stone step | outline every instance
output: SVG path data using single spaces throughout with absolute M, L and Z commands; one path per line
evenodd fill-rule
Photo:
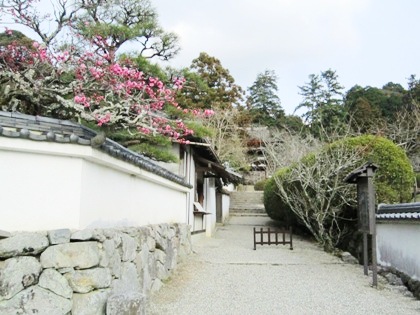
M 240 199 L 234 200 L 236 199 L 231 199 L 231 203 L 238 204 L 236 203 L 243 204 L 247 203 L 256 204 L 263 204 L 263 201 L 258 199 Z
M 267 217 L 269 216 L 265 213 L 250 213 L 242 212 L 238 212 L 236 213 L 232 213 L 231 212 L 230 217 L 238 216 L 242 216 L 259 217 Z
M 236 196 L 248 196 L 252 197 L 259 196 L 263 196 L 264 192 L 262 191 L 235 191 L 231 192 L 231 195 Z
M 230 216 L 238 216 L 261 217 L 267 217 L 264 206 L 263 201 L 263 192 L 259 191 L 252 191 L 248 190 L 246 191 L 236 191 L 231 193 L 230 198 L 231 196 L 230 203 Z
M 244 209 L 236 208 L 232 208 L 228 211 L 231 213 L 266 213 L 265 209 L 263 208 L 258 209 L 252 208 Z
M 255 193 L 251 192 L 252 193 L 243 193 L 233 192 L 235 193 L 231 193 L 230 198 L 232 204 L 241 203 L 263 204 L 263 194 L 259 192 Z
M 235 204 L 237 205 L 232 205 L 231 204 L 230 209 L 260 209 L 264 210 L 265 208 L 263 204 L 249 204 L 241 205 Z

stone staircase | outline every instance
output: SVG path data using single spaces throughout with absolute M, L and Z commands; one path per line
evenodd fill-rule
M 243 191 L 237 191 L 231 192 L 230 197 L 231 197 L 230 202 L 230 216 L 267 216 L 264 208 L 263 201 L 263 191 L 255 191 L 247 189 Z

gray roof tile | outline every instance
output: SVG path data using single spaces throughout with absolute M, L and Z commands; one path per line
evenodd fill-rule
M 420 201 L 415 203 L 390 204 L 380 204 L 377 211 L 376 218 L 379 220 L 385 221 L 398 220 L 420 221 Z

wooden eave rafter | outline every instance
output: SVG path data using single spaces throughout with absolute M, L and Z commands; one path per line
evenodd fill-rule
M 203 170 L 213 173 L 213 174 L 218 176 L 223 179 L 224 182 L 232 182 L 237 181 L 239 180 L 241 176 L 232 172 L 227 171 L 221 164 L 214 162 L 213 162 L 202 157 L 196 155 L 195 158 L 199 165 L 198 167 Z M 211 177 L 207 175 L 206 177 Z

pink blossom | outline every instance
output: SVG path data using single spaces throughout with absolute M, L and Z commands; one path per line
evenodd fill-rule
M 185 78 L 175 78 L 173 83 L 174 83 L 175 88 L 177 89 L 181 89 L 186 80 Z
M 162 82 L 158 80 L 156 83 L 156 85 L 159 89 L 163 89 L 164 86 L 163 82 Z
M 102 116 L 97 115 L 96 120 L 97 118 L 97 124 L 98 126 L 102 126 L 102 125 L 107 123 L 110 122 L 111 118 L 111 114 L 110 113 L 106 113 L 105 115 L 101 117 Z
M 150 87 L 154 87 L 157 81 L 158 80 L 152 77 L 150 77 L 149 80 L 149 85 Z
M 83 95 L 77 95 L 74 97 L 74 101 L 79 104 L 83 104 L 87 100 L 85 95 L 81 94 Z
M 151 130 L 147 128 L 143 127 L 138 128 L 139 131 L 145 134 L 146 134 L 146 135 L 151 133 Z
M 182 121 L 178 121 L 177 123 L 177 127 L 182 129 L 183 127 L 184 129 L 185 125 Z
M 204 114 L 203 112 L 204 117 L 209 117 L 214 115 L 214 111 L 210 109 L 208 109 L 204 110 Z
M 90 103 L 88 98 L 83 94 L 79 94 L 81 95 L 76 95 L 74 98 L 74 102 L 78 104 L 80 104 L 84 106 L 86 108 L 90 107 Z

